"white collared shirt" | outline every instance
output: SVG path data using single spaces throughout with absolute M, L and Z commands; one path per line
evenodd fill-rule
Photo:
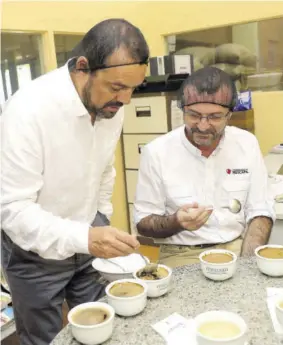
M 123 122 L 123 110 L 119 111 L 113 119 L 98 120 L 92 127 L 90 116 L 81 101 L 73 84 L 67 65 L 40 77 L 18 91 L 6 104 L 1 117 L 2 139 L 1 161 L 2 165 L 2 195 L 1 206 L 2 228 L 15 243 L 26 251 L 30 250 L 45 258 L 56 259 L 64 259 L 76 253 L 88 253 L 88 233 L 90 224 L 94 219 L 98 210 L 110 219 L 112 212 L 111 198 L 115 176 L 115 170 L 113 166 L 115 149 L 120 136 Z
M 246 225 L 251 219 L 257 216 L 265 216 L 270 217 L 274 220 L 273 202 L 269 195 L 267 188 L 267 174 L 257 140 L 251 133 L 234 127 L 226 127 L 225 134 L 216 149 L 208 159 L 202 156 L 201 151 L 191 144 L 185 136 L 184 125 L 156 139 L 144 147 L 141 157 L 138 181 L 134 207 L 134 220 L 136 224 L 145 217 L 152 214 L 163 215 L 169 215 L 175 213 L 181 206 L 195 202 L 201 205 L 214 205 L 214 210 L 207 223 L 195 232 L 183 231 L 166 239 L 155 239 L 155 242 L 182 245 L 193 245 L 213 243 L 224 243 L 237 238 L 245 231 Z M 238 199 L 242 205 L 242 211 L 238 214 L 233 214 L 227 209 L 222 207 L 228 206 L 231 199 Z

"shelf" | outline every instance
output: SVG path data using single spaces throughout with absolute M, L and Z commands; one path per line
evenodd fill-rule
M 166 92 L 175 91 L 179 90 L 179 89 L 183 82 L 188 76 L 188 74 L 179 74 L 175 75 L 167 74 L 166 75 L 154 76 L 150 76 L 146 77 L 146 78 L 142 85 L 135 89 L 134 94 L 142 94 L 149 93 Z

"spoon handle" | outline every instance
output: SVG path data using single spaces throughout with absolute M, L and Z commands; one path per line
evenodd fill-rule
M 142 253 L 138 250 L 137 249 L 137 253 L 141 256 L 147 266 L 148 262 L 148 261 Z
M 118 263 L 112 261 L 109 259 L 102 259 L 105 261 L 109 262 L 117 267 L 120 267 L 118 268 L 122 269 L 123 272 L 127 272 L 126 271 L 124 268 L 124 266 L 123 268 L 120 264 L 116 264 Z

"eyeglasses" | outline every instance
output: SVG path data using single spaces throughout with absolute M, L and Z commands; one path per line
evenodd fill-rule
M 192 123 L 200 123 L 203 118 L 207 120 L 210 123 L 216 123 L 214 124 L 221 123 L 230 113 L 230 111 L 229 111 L 225 114 L 210 114 L 205 116 L 200 114 L 195 113 L 195 112 L 190 109 L 183 109 L 184 115 L 186 115 Z

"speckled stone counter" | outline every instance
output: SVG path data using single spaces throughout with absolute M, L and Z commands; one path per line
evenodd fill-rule
M 232 311 L 238 313 L 244 318 L 248 325 L 249 329 L 249 345 L 276 345 L 283 344 L 283 342 L 274 331 L 267 306 L 266 299 L 266 287 L 283 287 L 283 278 L 271 278 L 262 274 L 258 271 L 254 258 L 250 259 L 239 259 L 237 272 L 232 279 L 222 282 L 214 282 L 207 279 L 203 276 L 199 264 L 181 267 L 174 270 L 174 287 L 172 291 L 165 296 L 155 299 L 148 299 L 147 307 L 142 313 L 135 317 L 127 318 L 116 316 L 114 331 L 111 339 L 102 345 L 165 345 L 164 340 L 152 329 L 151 325 L 176 312 L 185 317 L 192 318 L 205 311 L 218 309 Z M 70 327 L 68 326 L 61 331 L 50 345 L 79 345 L 72 337 Z

